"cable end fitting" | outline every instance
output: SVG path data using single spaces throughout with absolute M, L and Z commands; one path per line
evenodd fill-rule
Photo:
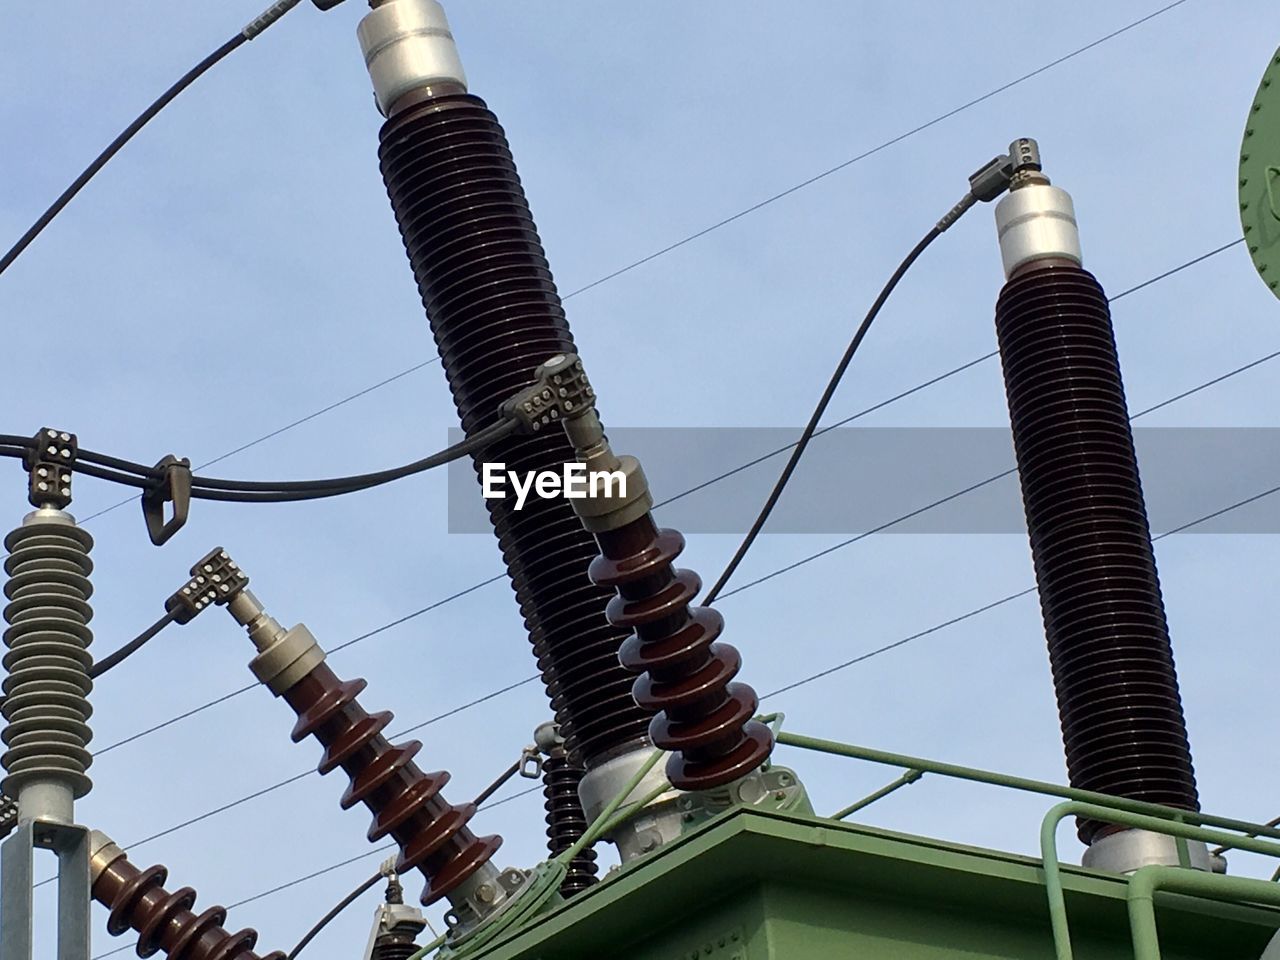
M 1065 260 L 1078 265 L 1082 264 L 1081 246 L 1073 202 L 1068 192 L 1051 184 L 1044 172 L 1038 145 L 1034 139 L 1022 138 L 1011 143 L 1012 173 L 1009 193 L 996 207 L 995 216 L 1004 272 L 1007 279 L 1029 262 L 1044 260 Z
M 187 624 L 205 610 L 214 605 L 228 605 L 245 591 L 250 580 L 222 547 L 216 547 L 190 568 L 191 579 L 165 601 L 165 610 L 174 615 L 174 623 Z
M 970 189 L 960 201 L 937 222 L 936 227 L 939 233 L 947 231 L 965 213 L 978 202 L 989 202 L 996 199 L 1009 188 L 1014 172 L 1014 160 L 1009 154 L 1003 154 L 994 158 L 969 177 Z
M 561 424 L 574 449 L 577 461 L 585 466 L 586 492 L 570 498 L 576 512 L 586 529 L 592 533 L 620 528 L 646 513 L 653 507 L 649 486 L 640 463 L 632 456 L 617 456 L 611 448 L 596 410 L 596 395 L 586 375 L 581 359 L 572 353 L 554 355 L 535 370 L 533 383 L 501 406 L 501 415 L 519 421 L 525 433 L 536 433 L 557 423 Z

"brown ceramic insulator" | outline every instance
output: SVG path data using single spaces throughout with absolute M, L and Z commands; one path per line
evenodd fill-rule
M 497 421 L 501 404 L 530 383 L 532 371 L 552 355 L 577 351 L 503 128 L 481 98 L 456 92 L 401 100 L 380 132 L 380 167 L 464 431 L 470 436 Z M 485 501 L 551 702 L 571 753 L 585 764 L 642 746 L 648 718 L 630 696 L 632 678 L 617 662 L 624 635 L 604 618 L 609 592 L 591 584 L 586 571 L 598 548 L 565 498 L 532 498 L 518 511 L 512 494 Z M 533 436 L 512 436 L 494 444 L 475 459 L 506 463 L 508 471 L 558 470 L 575 455 L 564 431 L 552 430 Z
M 596 533 L 601 554 L 590 566 L 592 581 L 618 591 L 606 610 L 611 624 L 634 632 L 621 647 L 620 660 L 627 669 L 641 674 L 632 687 L 635 700 L 644 709 L 656 713 L 648 728 L 653 745 L 674 752 L 667 765 L 668 780 L 680 790 L 704 790 L 723 786 L 746 775 L 766 761 L 774 745 L 768 727 L 753 719 L 759 701 L 753 688 L 733 681 L 741 666 L 740 653 L 731 645 L 715 642 L 724 627 L 720 613 L 711 607 L 690 607 L 701 588 L 701 580 L 693 571 L 674 569 L 673 562 L 684 549 L 685 540 L 677 531 L 657 528 L 649 513 L 616 530 Z
M 477 809 L 473 803 L 453 807 L 439 793 L 450 777 L 446 772 L 424 773 L 412 760 L 423 744 L 415 740 L 393 746 L 381 733 L 394 717 L 390 711 L 369 715 L 356 700 L 367 684 L 363 679 L 341 680 L 322 662 L 282 695 L 299 717 L 291 736 L 296 743 L 314 735 L 325 749 L 317 770 L 323 775 L 340 768 L 350 776 L 350 784 L 340 802 L 344 810 L 363 802 L 375 816 L 367 837 L 372 843 L 390 835 L 400 847 L 397 873 L 418 869 L 428 881 L 420 899 L 423 905 L 433 903 L 459 886 L 490 859 L 503 842 L 499 836 L 477 837 L 466 825 Z
M 1199 798 L 1107 298 L 1095 278 L 1072 261 L 1036 261 L 1017 270 L 999 295 L 996 324 L 1021 485 L 1071 783 L 1076 788 L 1198 811 Z M 1079 821 L 1080 838 L 1088 844 L 1107 829 L 1100 821 Z
M 110 910 L 107 927 L 111 935 L 118 936 L 132 929 L 138 933 L 136 951 L 140 957 L 148 957 L 162 950 L 171 960 L 285 960 L 286 954 L 278 951 L 262 957 L 253 950 L 258 934 L 250 928 L 232 934 L 222 926 L 226 918 L 226 909 L 217 905 L 197 914 L 193 911 L 197 893 L 187 886 L 171 893 L 163 888 L 168 872 L 162 865 L 142 870 L 120 856 L 98 876 L 92 888 L 93 897 Z
M 589 825 L 579 797 L 578 788 L 585 772 L 573 763 L 563 748 L 556 748 L 543 761 L 542 766 L 549 855 L 554 858 L 569 849 L 585 834 Z M 596 851 L 589 845 L 569 862 L 566 876 L 560 887 L 561 895 L 567 898 L 595 884 L 598 872 Z

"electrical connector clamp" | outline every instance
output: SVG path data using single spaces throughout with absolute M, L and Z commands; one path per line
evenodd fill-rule
M 501 405 L 501 415 L 518 421 L 525 433 L 535 433 L 554 422 L 579 416 L 595 406 L 595 393 L 585 373 L 581 360 L 574 354 L 560 354 L 540 365 L 534 372 L 534 382 Z
M 75 434 L 50 428 L 44 428 L 37 433 L 24 461 L 29 473 L 29 503 L 36 508 L 50 507 L 64 510 L 72 501 L 72 473 L 78 453 L 78 443 Z
M 179 624 L 187 624 L 205 610 L 214 605 L 225 605 L 242 592 L 249 583 L 249 578 L 229 556 L 223 548 L 217 547 L 196 563 L 190 570 L 191 580 L 166 600 L 165 609 L 174 615 L 174 621 Z

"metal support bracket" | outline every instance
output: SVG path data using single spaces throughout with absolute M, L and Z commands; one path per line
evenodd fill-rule
M 186 524 L 189 515 L 192 479 L 190 459 L 167 455 L 156 464 L 155 468 L 162 478 L 161 485 L 142 494 L 141 503 L 150 541 L 157 546 L 163 545 Z M 172 517 L 166 521 L 164 506 L 166 502 L 173 502 Z
M 56 960 L 90 960 L 90 905 L 89 832 L 85 827 L 41 821 L 21 823 L 0 848 L 0 960 L 33 960 L 33 919 L 34 852 L 37 847 L 54 851 L 59 856 Z

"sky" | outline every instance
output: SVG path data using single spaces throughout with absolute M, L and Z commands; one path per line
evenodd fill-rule
M 1275 43 L 1261 2 L 1189 0 L 1036 75 L 1007 85 L 1162 8 L 1158 0 L 1006 8 L 933 2 L 455 2 L 446 4 L 472 88 L 502 119 L 606 421 L 616 427 L 801 427 L 862 313 L 903 254 L 966 191 L 968 175 L 1019 136 L 1038 137 L 1048 173 L 1075 197 L 1086 264 L 1113 295 L 1239 238 L 1235 173 L 1244 118 Z M 325 408 L 326 412 L 221 460 L 209 471 L 246 480 L 330 476 L 394 466 L 446 445 L 453 411 L 418 298 L 376 166 L 378 117 L 354 33 L 365 8 L 354 0 L 324 14 L 306 4 L 213 70 L 147 127 L 0 280 L 0 315 L 5 319 L 4 433 L 73 429 L 85 447 L 151 463 L 170 452 L 203 464 Z M 196 504 L 186 529 L 159 551 L 147 540 L 137 504 L 119 489 L 82 477 L 72 510 L 95 536 L 95 651 L 107 652 L 152 621 L 193 562 L 217 544 L 229 549 L 278 620 L 306 623 L 327 648 L 378 631 L 329 658 L 339 675 L 367 677 L 366 708 L 394 710 L 393 732 L 423 723 L 421 765 L 453 771 L 452 802 L 471 797 L 517 757 L 549 710 L 536 682 L 463 707 L 533 675 L 529 646 L 507 586 L 498 554 L 489 534 L 449 534 L 444 471 L 336 500 L 286 505 Z M 930 630 L 1034 584 L 1023 534 L 880 535 L 862 539 L 723 599 L 726 638 L 744 653 L 743 678 L 763 694 L 920 633 L 916 639 L 763 701 L 795 731 L 1056 781 L 1066 778 L 1041 621 L 1033 594 Z M 8 4 L 0 15 L 1 245 L 20 234 L 102 146 L 169 83 L 259 12 L 259 1 Z M 1280 815 L 1280 776 L 1268 753 L 1280 542 L 1273 534 L 1176 535 L 1156 547 L 1204 809 L 1256 821 Z M 315 767 L 318 745 L 291 743 L 292 713 L 260 686 L 98 756 L 78 818 L 128 846 Z M 1280 349 L 1280 308 L 1238 245 L 1116 302 L 1113 316 L 1131 410 L 1144 409 Z M 977 207 L 924 255 L 877 322 L 832 404 L 828 420 L 842 419 L 995 349 L 992 311 L 1002 280 L 991 207 Z M 131 860 L 169 865 L 172 886 L 196 886 L 203 904 L 238 902 L 365 852 L 366 813 L 338 810 L 342 775 L 308 776 L 135 847 Z M 97 750 L 251 684 L 249 640 L 221 610 L 165 632 L 93 691 Z M 928 778 L 865 811 L 864 822 L 931 837 L 1031 854 L 1048 800 Z M 991 359 L 858 420 L 862 426 L 994 427 L 1008 424 L 999 367 Z M 258 927 L 262 951 L 285 949 L 379 863 L 376 853 L 235 909 L 228 925 Z M 1277 361 L 1269 361 L 1149 415 L 1148 427 L 1277 427 Z M 779 749 L 775 759 L 799 770 L 820 813 L 836 809 L 894 778 L 898 771 Z M 474 828 L 503 834 L 502 865 L 533 866 L 545 852 L 540 795 L 532 793 L 479 813 Z M 837 534 L 765 534 L 730 584 L 741 587 L 847 539 Z M 366 896 L 308 949 L 314 953 L 362 950 L 377 894 Z M 683 561 L 712 581 L 738 542 L 732 534 L 692 535 Z M 710 499 L 763 496 L 782 464 L 775 459 L 693 495 Z M 863 158 L 609 280 L 594 282 L 858 156 Z M 24 475 L 13 466 L 0 498 L 14 527 L 26 512 Z M 699 458 L 698 471 L 654 491 L 659 500 L 720 472 Z M 132 941 L 107 937 L 102 910 L 95 911 L 95 957 Z M 1248 463 L 1258 493 L 1276 484 L 1267 463 Z M 1233 872 L 1269 876 L 1272 866 L 1234 855 Z M 877 462 L 844 462 L 851 475 L 879 470 Z

